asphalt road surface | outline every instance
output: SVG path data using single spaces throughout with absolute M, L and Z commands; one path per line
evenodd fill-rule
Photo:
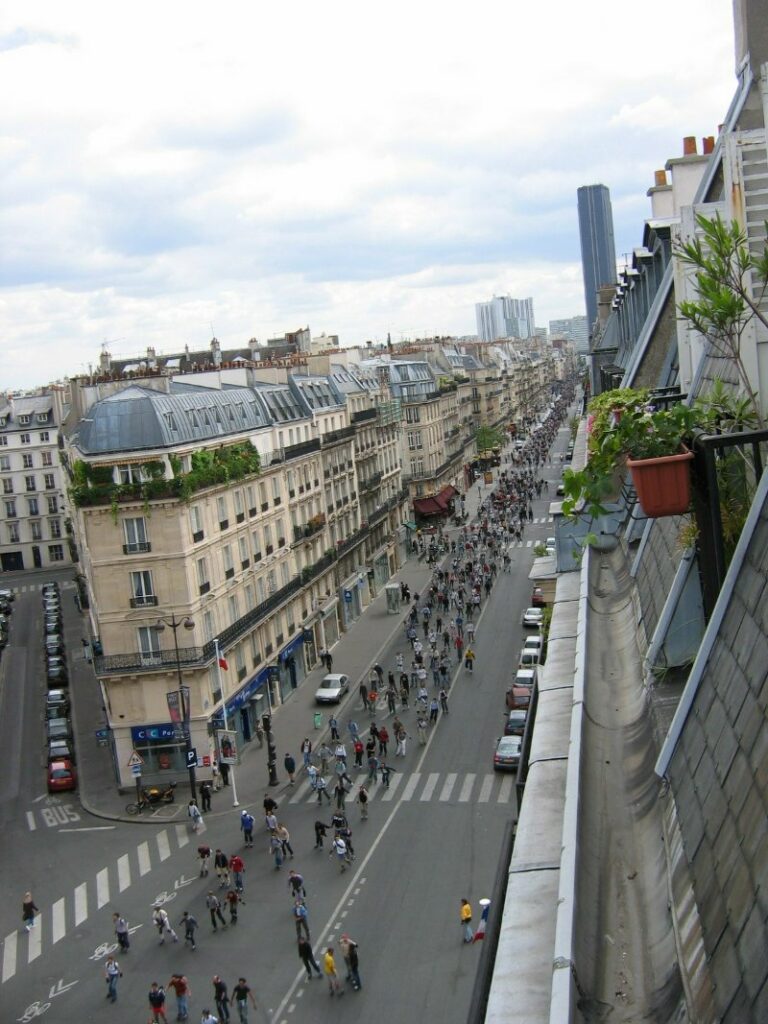
M 45 692 L 38 593 L 17 597 L 11 641 L 0 667 L 0 739 L 6 771 L 0 775 L 1 865 L 5 897 L 0 907 L 0 1001 L 2 1021 L 85 1024 L 94 1020 L 131 1024 L 150 1020 L 146 993 L 153 979 L 165 985 L 174 971 L 185 972 L 191 985 L 190 1020 L 198 1022 L 204 1006 L 213 1009 L 211 977 L 218 972 L 231 987 L 242 974 L 253 988 L 259 1009 L 249 1011 L 250 1021 L 301 1022 L 365 1018 L 367 1024 L 466 1020 L 482 946 L 461 943 L 459 899 L 468 897 L 479 920 L 478 900 L 492 891 L 505 829 L 516 815 L 514 774 L 492 772 L 492 754 L 504 720 L 504 696 L 523 638 L 520 615 L 529 602 L 532 549 L 525 544 L 551 534 L 547 495 L 533 505 L 536 524 L 527 528 L 523 546 L 515 549 L 511 573 L 501 573 L 477 624 L 475 673 L 458 668 L 450 697 L 450 712 L 431 732 L 426 747 L 417 744 L 414 708 L 400 715 L 411 735 L 406 758 L 397 758 L 391 745 L 389 761 L 397 770 L 388 791 L 374 784 L 368 822 L 360 822 L 357 805 L 347 803 L 356 859 L 343 874 L 325 851 L 314 850 L 314 819 L 331 820 L 301 781 L 281 798 L 278 816 L 289 828 L 295 857 L 276 872 L 269 855 L 260 804 L 250 807 L 257 820 L 255 849 L 243 851 L 237 810 L 207 814 L 203 841 L 230 854 L 241 852 L 246 862 L 246 890 L 237 925 L 213 934 L 203 900 L 216 877 L 199 878 L 196 851 L 199 839 L 189 833 L 182 806 L 168 807 L 158 825 L 111 824 L 83 813 L 74 795 L 45 796 L 41 696 Z M 307 981 L 298 958 L 286 875 L 293 866 L 305 877 L 312 941 L 318 961 L 327 944 L 335 944 L 339 970 L 343 971 L 338 938 L 347 931 L 359 945 L 362 990 L 331 999 L 324 980 Z M 151 906 L 162 900 L 175 927 L 185 909 L 192 911 L 199 924 L 196 950 L 168 942 L 161 946 L 151 922 Z M 118 956 L 123 972 L 115 1005 L 107 1002 L 103 962 L 113 947 L 112 912 L 119 909 L 133 929 L 130 952 Z M 45 913 L 46 928 L 20 931 L 21 894 L 29 888 Z M 64 597 L 67 639 L 74 656 L 79 653 L 79 623 Z M 388 670 L 407 643 L 399 634 L 382 663 Z M 553 495 L 560 466 L 544 469 Z M 174 994 L 168 993 L 168 1020 L 176 1019 Z M 362 732 L 371 718 L 355 711 Z M 378 723 L 392 717 L 377 711 Z

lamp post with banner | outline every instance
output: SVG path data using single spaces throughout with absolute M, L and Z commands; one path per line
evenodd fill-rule
M 237 761 L 237 754 L 234 731 L 230 727 L 227 710 L 226 698 L 225 696 L 223 708 L 225 733 L 219 732 L 218 743 L 218 754 L 220 763 L 227 763 L 229 767 L 229 776 L 231 781 L 233 800 L 233 807 L 239 807 L 239 802 L 237 796 L 235 774 L 235 765 Z M 218 687 L 219 692 L 223 695 L 221 670 L 228 667 L 225 658 L 220 654 L 219 641 L 216 637 L 214 642 Z M 225 761 L 225 746 L 229 753 Z
M 276 768 L 276 746 L 272 730 L 272 717 L 271 696 L 269 688 L 272 679 L 277 672 L 277 668 L 273 666 L 269 670 L 269 677 L 267 681 L 267 693 L 269 704 L 269 711 L 262 714 L 262 722 L 267 744 L 267 750 L 268 784 L 272 787 L 278 785 L 278 780 Z
M 182 625 L 186 630 L 194 630 L 194 622 L 187 616 L 178 619 L 175 614 L 167 618 L 160 618 L 157 622 L 155 628 L 157 632 L 163 632 L 167 625 L 173 632 L 174 648 L 179 689 L 167 694 L 168 707 L 172 722 L 180 731 L 185 742 L 185 755 L 189 778 L 192 799 L 197 803 L 196 780 L 196 753 L 191 743 L 190 710 L 190 689 L 183 682 L 177 632 Z

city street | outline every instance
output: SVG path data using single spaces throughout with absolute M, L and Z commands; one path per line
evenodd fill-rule
M 2 869 L 7 897 L 0 910 L 0 935 L 4 936 L 0 996 L 6 1021 L 114 1021 L 118 1024 L 149 1020 L 146 994 L 152 980 L 166 985 L 174 971 L 186 974 L 191 985 L 190 1020 L 198 1021 L 204 1006 L 214 1010 L 211 977 L 218 972 L 231 988 L 241 974 L 248 979 L 260 1007 L 248 1019 L 280 1022 L 355 1019 L 361 1009 L 367 1022 L 466 1019 L 482 945 L 463 945 L 458 913 L 462 896 L 471 900 L 476 925 L 480 915 L 479 898 L 492 895 L 505 830 L 516 815 L 514 773 L 493 773 L 492 755 L 504 722 L 504 696 L 523 638 L 520 614 L 529 603 L 532 544 L 553 532 L 546 512 L 562 467 L 557 457 L 542 471 L 550 492 L 534 503 L 535 522 L 527 527 L 523 544 L 514 547 L 511 573 L 500 573 L 477 625 L 475 672 L 457 669 L 450 695 L 450 712 L 431 730 L 426 747 L 417 744 L 414 708 L 399 713 L 410 735 L 406 758 L 395 757 L 392 743 L 388 760 L 396 770 L 388 790 L 372 784 L 369 820 L 362 823 L 351 793 L 347 806 L 356 858 L 343 874 L 325 851 L 314 850 L 314 820 L 331 821 L 327 805 L 320 809 L 301 774 L 294 789 L 287 786 L 281 756 L 290 748 L 297 758 L 301 735 L 284 736 L 279 710 L 275 715 L 280 779 L 278 819 L 288 827 L 296 857 L 275 871 L 263 826 L 263 752 L 249 749 L 237 774 L 240 801 L 256 816 L 255 848 L 246 851 L 227 791 L 216 794 L 201 837 L 191 835 L 185 814 L 186 796 L 160 811 L 157 823 L 128 823 L 87 815 L 73 793 L 49 798 L 45 792 L 41 703 L 45 690 L 38 592 L 34 588 L 17 596 L 11 638 L 0 668 L 2 712 L 0 731 L 7 769 L 0 779 L 0 819 L 3 824 Z M 338 939 L 346 931 L 359 944 L 362 990 L 331 1000 L 325 980 L 307 981 L 298 957 L 286 875 L 290 867 L 304 875 L 312 943 L 317 958 L 332 943 L 343 975 Z M 230 855 L 239 851 L 246 862 L 245 899 L 237 924 L 213 934 L 204 901 L 209 888 L 216 888 L 215 875 L 199 878 L 196 848 L 201 841 Z M 122 912 L 133 929 L 130 952 L 118 955 L 122 972 L 116 1005 L 107 1003 L 103 964 L 113 945 L 112 912 Z M 198 919 L 197 951 L 168 941 L 162 947 L 151 921 L 152 903 L 162 900 L 175 929 L 185 909 Z M 69 590 L 62 590 L 70 655 L 81 658 L 79 618 Z M 353 716 L 365 734 L 371 719 L 360 707 L 356 679 L 338 717 L 343 726 Z M 379 658 L 385 670 L 394 669 L 396 652 L 408 649 L 403 630 L 394 617 L 392 639 Z M 42 914 L 29 936 L 21 928 L 21 897 L 30 888 Z M 334 652 L 334 671 L 344 671 L 344 637 Z M 564 449 L 568 430 L 561 428 L 554 451 Z M 175 998 L 168 992 L 168 1019 L 176 1019 Z M 351 631 L 365 639 L 366 616 Z M 392 718 L 381 706 L 374 719 L 380 724 Z

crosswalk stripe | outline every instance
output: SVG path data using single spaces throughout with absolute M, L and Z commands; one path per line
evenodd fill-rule
M 493 784 L 494 779 L 493 775 L 486 775 L 484 779 L 478 799 L 478 802 L 488 802 Z
M 401 798 L 403 801 L 410 800 L 419 783 L 421 777 L 421 773 L 415 771 L 411 776 L 406 785 Z
M 385 791 L 381 797 L 382 801 L 391 801 L 394 797 L 400 783 L 403 777 L 401 774 L 395 774 L 391 776 L 389 788 Z
M 79 925 L 88 917 L 88 906 L 87 887 L 86 883 L 82 883 L 74 889 L 74 900 L 75 904 L 74 913 L 74 919 L 75 927 Z
M 110 897 L 108 868 L 103 868 L 96 874 L 97 904 L 97 910 L 109 902 Z
M 64 937 L 66 930 L 66 920 L 65 899 L 61 898 L 52 905 L 52 943 L 54 944 Z
M 310 780 L 304 780 L 294 794 L 289 800 L 290 805 L 300 802 L 304 798 L 311 787 Z
M 147 874 L 151 868 L 148 843 L 146 841 L 139 844 L 137 848 L 138 861 L 139 865 L 139 872 L 141 876 Z
M 421 794 L 420 799 L 422 801 L 426 801 L 430 799 L 439 779 L 439 773 L 430 773 L 426 784 Z
M 122 892 L 131 885 L 131 878 L 130 863 L 128 855 L 123 855 L 118 858 L 118 891 Z
M 31 963 L 40 956 L 41 951 L 42 929 L 42 915 L 38 915 L 33 926 L 29 932 L 28 955 L 27 962 Z
M 182 848 L 189 843 L 189 835 L 185 825 L 175 825 L 176 839 L 178 847 Z
M 2 984 L 13 977 L 16 971 L 16 965 L 18 933 L 15 931 L 6 936 L 3 945 Z
M 497 802 L 500 803 L 508 802 L 512 791 L 512 786 L 513 780 L 511 774 L 505 774 L 502 780 L 497 798 Z
M 441 802 L 449 800 L 457 778 L 457 773 L 449 773 L 447 776 L 441 792 L 439 798 Z
M 525 545 L 527 547 L 525 548 L 529 548 L 532 547 L 533 543 L 533 541 L 532 540 L 528 540 Z
M 170 848 L 167 831 L 162 829 L 156 836 L 156 840 L 159 857 L 161 862 L 165 861 L 170 855 Z
M 468 802 L 470 798 L 476 776 L 474 773 L 468 773 L 465 778 L 458 798 L 458 802 Z

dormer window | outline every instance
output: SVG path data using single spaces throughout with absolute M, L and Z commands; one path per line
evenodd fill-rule
M 23 414 L 18 416 L 18 421 L 20 425 L 29 425 L 31 417 L 27 414 Z
M 37 420 L 38 424 L 44 424 L 48 422 L 48 413 L 37 413 Z

